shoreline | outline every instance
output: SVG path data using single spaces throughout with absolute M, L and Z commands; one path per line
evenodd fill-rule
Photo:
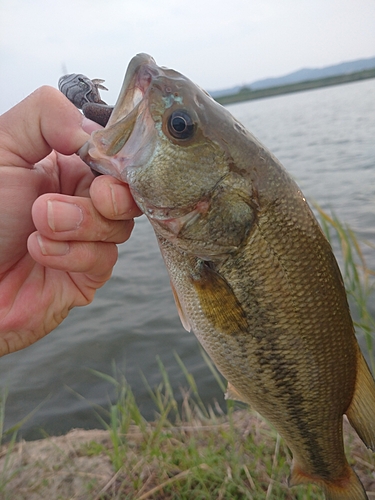
M 225 105 L 252 100 L 282 95 L 292 93 L 316 89 L 330 86 L 334 86 L 359 81 L 375 78 L 375 68 L 352 73 L 313 80 L 309 80 L 296 83 L 279 86 L 270 87 L 262 89 L 251 90 L 251 86 L 247 87 L 243 87 L 240 91 L 234 94 L 230 94 L 219 96 L 214 99 L 220 104 Z
M 133 498 L 139 500 L 162 500 L 177 497 L 169 490 L 174 487 L 177 492 L 190 481 L 194 490 L 194 474 L 201 473 L 209 484 L 212 466 L 204 455 L 204 448 L 211 439 L 222 448 L 241 446 L 227 437 L 228 433 L 235 431 L 238 441 L 250 440 L 261 451 L 252 457 L 246 456 L 242 467 L 245 471 L 243 485 L 254 498 L 260 498 L 259 483 L 266 498 L 275 500 L 281 497 L 287 500 L 295 499 L 299 491 L 309 491 L 313 498 L 321 498 L 320 490 L 314 486 L 305 486 L 289 489 L 287 483 L 291 462 L 290 454 L 281 440 L 259 415 L 247 409 L 234 410 L 231 416 L 201 420 L 195 419 L 186 423 L 181 422 L 172 426 L 157 422 L 145 424 L 145 428 L 132 424 L 121 438 L 126 445 L 126 453 L 121 458 L 121 464 L 116 468 L 112 462 L 116 446 L 110 430 L 87 430 L 75 429 L 63 436 L 46 438 L 36 441 L 21 441 L 12 445 L 8 444 L 1 446 L 0 454 L 0 498 L 6 500 L 48 500 L 52 499 L 69 500 L 92 500 Z M 344 418 L 344 433 L 347 456 L 368 492 L 369 500 L 375 499 L 375 455 L 368 450 Z M 179 453 L 187 454 L 193 443 L 199 453 L 194 467 L 172 465 L 170 456 L 166 447 L 166 461 L 161 461 L 150 453 L 146 443 L 154 437 L 156 431 L 162 438 L 158 444 L 161 448 L 169 446 Z M 224 462 L 221 481 L 228 483 L 234 475 L 234 465 L 226 461 L 226 457 L 219 454 L 215 457 Z M 137 489 L 132 489 L 135 483 L 139 483 Z M 190 496 L 181 496 L 184 500 Z M 236 452 L 241 453 L 241 447 Z

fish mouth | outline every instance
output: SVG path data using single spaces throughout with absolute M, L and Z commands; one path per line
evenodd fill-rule
M 79 149 L 78 154 L 93 170 L 103 174 L 108 174 L 128 183 L 128 172 L 130 167 L 140 163 L 140 159 L 151 153 L 154 143 L 150 138 L 151 134 L 147 134 L 154 128 L 154 123 L 147 108 L 147 93 L 154 79 L 163 73 L 162 69 L 157 66 L 155 60 L 147 54 L 138 54 L 131 60 L 127 69 L 123 85 L 112 113 L 105 128 L 93 132 L 90 140 Z M 133 133 L 136 129 L 138 134 Z
M 152 80 L 160 74 L 160 70 L 155 61 L 150 55 L 142 53 L 133 57 L 128 66 L 125 77 L 124 82 L 113 111 L 107 125 L 109 127 L 117 123 L 131 113 L 143 99 L 152 82 Z

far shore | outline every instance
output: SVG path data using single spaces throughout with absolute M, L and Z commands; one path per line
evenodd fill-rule
M 250 86 L 244 86 L 238 93 L 223 95 L 215 98 L 216 101 L 223 105 L 245 101 L 271 97 L 285 94 L 310 90 L 324 87 L 338 85 L 368 79 L 375 78 L 375 68 L 341 75 L 324 78 L 305 81 L 286 85 L 270 87 L 262 89 L 252 90 Z

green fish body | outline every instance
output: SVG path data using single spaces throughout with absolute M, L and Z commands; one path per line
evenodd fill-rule
M 367 446 L 375 450 L 375 384 L 357 343 L 340 272 L 331 249 L 299 188 L 274 156 L 261 144 L 224 108 L 188 79 L 176 71 L 158 67 L 150 56 L 141 53 L 130 62 L 121 93 L 106 128 L 93 133 L 91 140 L 80 150 L 80 155 L 94 170 L 113 175 L 128 183 L 135 200 L 154 228 L 169 275 L 178 310 L 184 327 L 193 331 L 220 371 L 228 381 L 227 397 L 247 402 L 270 422 L 286 441 L 294 457 L 289 485 L 311 482 L 319 484 L 329 500 L 365 500 L 367 496 L 359 480 L 348 463 L 344 453 L 342 423 L 344 413 Z

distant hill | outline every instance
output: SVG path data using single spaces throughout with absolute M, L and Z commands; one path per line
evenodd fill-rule
M 371 58 L 363 59 L 352 61 L 342 63 L 321 68 L 305 68 L 280 77 L 268 78 L 256 81 L 252 83 L 244 85 L 239 85 L 231 88 L 220 90 L 210 92 L 213 98 L 229 94 L 234 94 L 240 91 L 244 86 L 255 90 L 296 83 L 304 81 L 324 78 L 332 76 L 341 75 L 369 69 L 375 68 L 375 57 Z

